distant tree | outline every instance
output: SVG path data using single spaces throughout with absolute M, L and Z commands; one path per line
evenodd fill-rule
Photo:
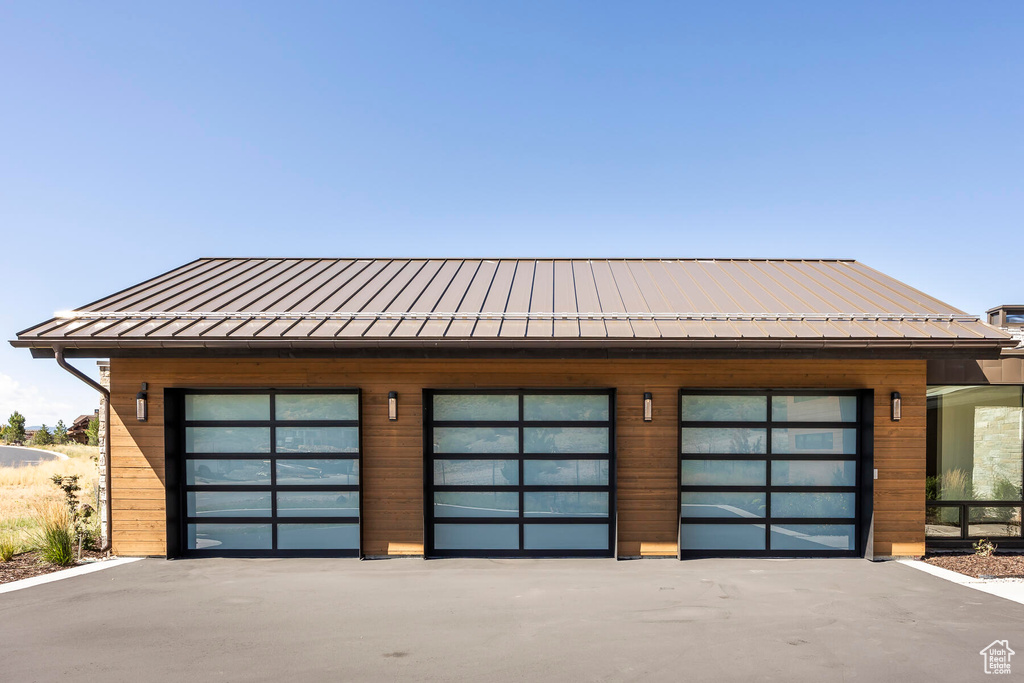
M 25 418 L 18 411 L 14 411 L 9 418 L 7 426 L 5 430 L 5 440 L 9 443 L 19 443 L 25 440 Z
M 99 441 L 98 435 L 99 429 L 99 421 L 97 417 L 93 417 L 90 421 L 87 429 L 88 445 L 93 446 L 99 446 Z
M 66 444 L 68 440 L 67 430 L 62 420 L 59 419 L 53 431 L 53 443 L 60 445 Z
M 32 445 L 48 445 L 53 443 L 52 435 L 47 426 L 44 423 L 34 434 L 32 440 Z

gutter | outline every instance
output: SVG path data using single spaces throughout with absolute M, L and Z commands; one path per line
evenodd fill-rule
M 112 480 L 111 451 L 110 395 L 109 390 L 68 363 L 64 358 L 64 346 L 54 345 L 53 350 L 56 361 L 59 366 L 100 393 L 104 398 L 104 419 L 106 426 L 104 442 L 104 455 L 105 499 L 104 503 L 106 520 L 106 536 L 101 551 L 108 552 L 112 549 L 112 503 L 111 488 Z

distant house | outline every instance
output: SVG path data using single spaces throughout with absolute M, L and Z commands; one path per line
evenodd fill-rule
M 98 410 L 93 414 L 85 414 L 77 416 L 67 431 L 69 439 L 78 443 L 84 444 L 88 444 L 88 435 L 87 431 L 91 420 L 98 417 Z

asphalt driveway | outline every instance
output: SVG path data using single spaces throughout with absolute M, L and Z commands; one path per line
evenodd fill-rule
M 56 453 L 39 449 L 34 449 L 22 447 L 0 446 L 0 466 L 11 466 L 15 467 L 40 464 L 40 462 L 57 459 L 59 457 Z
M 655 560 L 620 562 L 605 560 L 397 560 L 375 561 L 302 559 L 166 561 L 151 559 L 0 596 L 0 639 L 5 680 L 168 681 L 539 680 L 772 681 L 965 681 L 985 679 L 979 651 L 995 639 L 1008 639 L 1011 647 L 1024 648 L 1024 607 L 899 565 L 861 560 Z

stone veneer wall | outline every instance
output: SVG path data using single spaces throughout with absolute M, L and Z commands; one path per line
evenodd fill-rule
M 985 498 L 996 497 L 993 489 L 999 480 L 1005 478 L 1018 488 L 1022 484 L 1022 433 L 1024 414 L 1023 408 L 1006 406 L 976 406 L 974 415 L 973 450 L 974 454 L 972 480 L 975 494 Z

